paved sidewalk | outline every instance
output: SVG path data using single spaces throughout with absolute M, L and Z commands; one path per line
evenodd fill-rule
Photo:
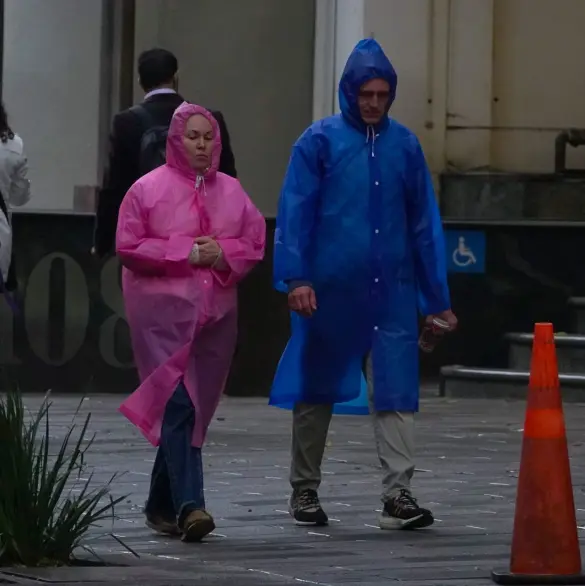
M 144 525 L 141 509 L 146 498 L 154 451 L 136 430 L 116 411 L 120 397 L 94 396 L 83 401 L 82 413 L 92 411 L 92 429 L 97 435 L 89 461 L 96 468 L 95 483 L 104 483 L 114 472 L 126 472 L 114 485 L 114 495 L 131 494 L 123 506 L 118 507 L 114 532 L 139 554 L 150 554 L 161 559 L 193 564 L 204 573 L 203 562 L 226 564 L 258 576 L 258 581 L 272 577 L 276 583 L 365 586 L 402 582 L 407 585 L 488 585 L 490 569 L 507 566 L 524 410 L 523 403 L 494 400 L 449 400 L 433 398 L 424 399 L 418 423 L 418 471 L 413 484 L 417 498 L 434 511 L 438 521 L 433 528 L 419 532 L 382 532 L 376 527 L 379 503 L 380 478 L 369 419 L 360 417 L 336 417 L 331 432 L 321 496 L 332 523 L 326 528 L 297 528 L 287 515 L 290 413 L 269 407 L 261 399 L 225 399 L 210 430 L 204 457 L 208 506 L 216 518 L 218 530 L 206 544 L 184 545 L 179 541 L 153 535 Z M 566 414 L 579 524 L 585 524 L 585 405 L 571 405 Z M 52 435 L 61 438 L 80 400 L 76 397 L 54 397 L 52 411 Z M 99 553 L 118 553 L 123 549 L 111 538 L 94 544 Z M 27 396 L 27 405 L 34 408 L 41 402 L 39 397 Z

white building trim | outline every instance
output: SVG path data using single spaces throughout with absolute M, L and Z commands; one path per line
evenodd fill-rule
M 348 57 L 357 42 L 364 37 L 365 0 L 316 0 L 315 23 L 314 89 L 313 94 L 313 118 L 318 119 L 331 115 L 339 111 L 337 88 Z
M 313 119 L 318 120 L 333 114 L 334 110 L 335 96 L 335 41 L 336 33 L 335 20 L 337 0 L 315 0 L 315 32 L 314 55 L 313 92 Z
M 357 43 L 364 37 L 365 15 L 365 0 L 336 0 L 335 29 L 335 96 L 335 112 L 339 112 L 339 104 L 337 92 L 337 88 L 348 58 Z

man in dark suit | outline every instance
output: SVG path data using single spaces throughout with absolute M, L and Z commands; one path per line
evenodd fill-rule
M 105 256 L 114 250 L 118 213 L 123 197 L 129 189 L 141 176 L 140 164 L 142 136 L 146 130 L 142 118 L 131 108 L 117 114 L 114 118 L 110 141 L 109 164 L 103 187 L 98 198 L 93 252 L 99 256 Z M 184 100 L 178 93 L 178 60 L 172 53 L 164 49 L 154 48 L 141 54 L 138 60 L 139 82 L 145 93 L 142 105 L 156 126 L 168 126 L 175 110 Z M 229 134 L 223 117 L 219 111 L 212 111 L 219 125 L 222 143 L 222 150 L 219 171 L 234 177 L 237 176 L 234 157 L 231 147 Z

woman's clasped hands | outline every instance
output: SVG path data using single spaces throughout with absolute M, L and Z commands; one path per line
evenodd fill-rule
M 198 266 L 211 267 L 215 266 L 221 258 L 222 254 L 221 248 L 217 242 L 213 237 L 206 236 L 196 238 L 193 248 L 189 256 L 189 260 L 190 264 Z

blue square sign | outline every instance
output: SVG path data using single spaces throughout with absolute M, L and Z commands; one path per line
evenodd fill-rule
M 448 272 L 470 273 L 485 273 L 485 264 L 486 240 L 485 233 L 481 231 L 471 231 L 445 230 L 446 259 L 447 269 Z

